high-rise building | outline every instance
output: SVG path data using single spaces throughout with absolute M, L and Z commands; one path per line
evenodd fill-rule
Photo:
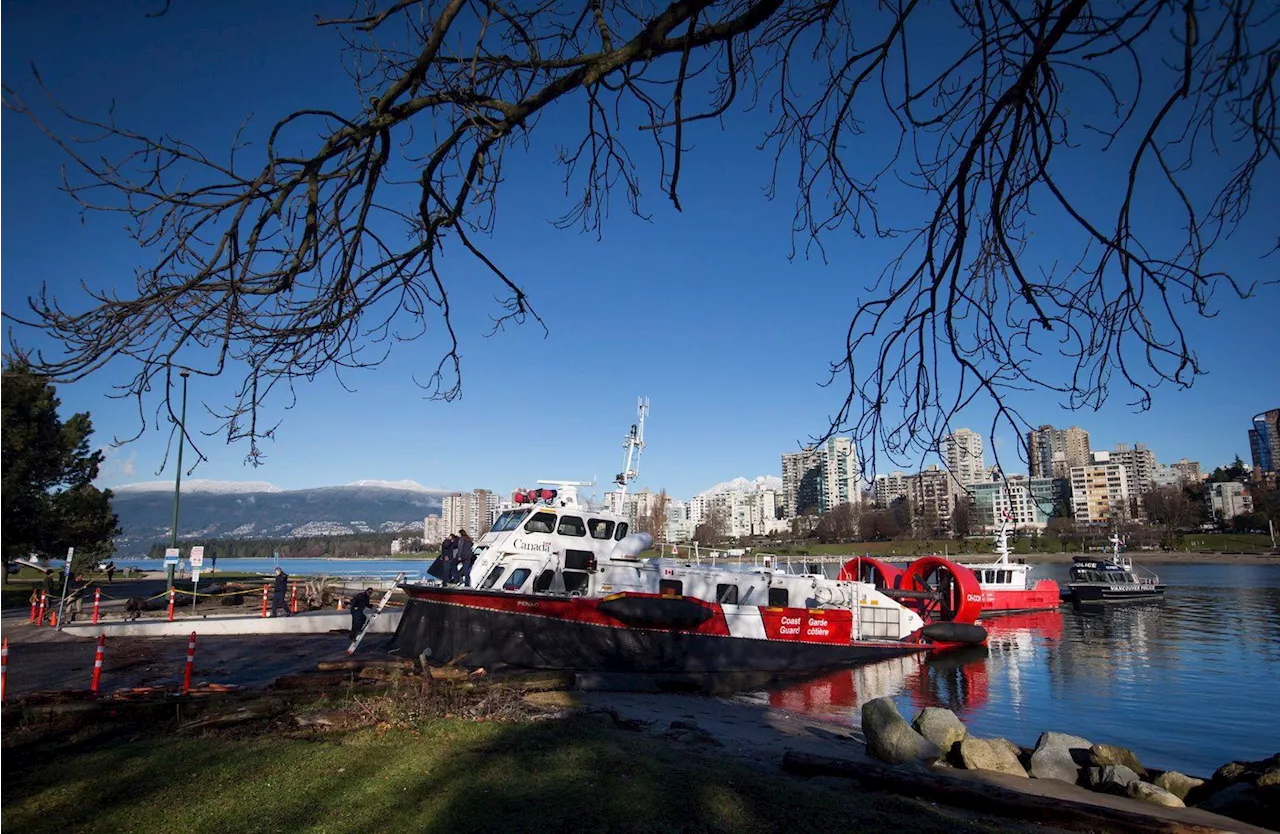
M 810 447 L 794 453 L 784 453 L 781 457 L 783 492 L 782 497 L 786 515 L 791 518 L 811 510 L 821 515 L 841 503 L 859 504 L 861 500 L 860 480 L 861 470 L 855 447 L 849 437 L 832 437 L 820 447 Z
M 962 428 L 942 439 L 942 455 L 948 470 L 959 487 L 966 487 L 971 484 L 984 482 L 985 474 L 983 443 L 981 435 L 966 428 Z
M 1154 453 L 1142 443 L 1138 443 L 1131 447 L 1127 444 L 1117 444 L 1114 451 L 1110 453 L 1110 461 L 1125 466 L 1128 472 L 1130 488 L 1138 496 L 1150 491 L 1153 486 L 1153 476 L 1158 465 Z
M 1111 461 L 1107 452 L 1095 452 L 1093 456 L 1093 462 L 1086 466 L 1073 467 L 1070 471 L 1072 505 L 1076 523 L 1098 525 L 1132 518 L 1131 498 L 1133 494 L 1130 486 L 1128 471 L 1123 465 Z
M 436 515 L 424 517 L 423 534 L 423 541 L 430 546 L 437 544 L 443 540 L 446 534 L 442 516 Z
M 497 494 L 486 489 L 476 489 L 466 493 L 453 493 L 442 497 L 441 523 L 445 534 L 455 533 L 464 528 L 473 538 L 477 538 L 489 530 L 496 516 L 499 502 Z
M 1280 408 L 1269 410 L 1253 417 L 1253 427 L 1248 433 L 1255 479 L 1274 485 L 1280 472 Z
M 895 471 L 889 474 L 876 475 L 872 486 L 871 497 L 874 504 L 880 508 L 889 508 L 896 499 L 909 497 L 914 489 L 913 482 L 916 476 L 908 475 L 901 471 Z
M 1065 503 L 1068 490 L 1068 483 L 1064 479 L 1030 478 L 1012 476 L 1006 481 L 1002 479 L 972 485 L 967 489 L 973 500 L 973 528 L 991 531 L 998 530 L 1003 520 L 1008 520 L 1017 527 L 1023 529 L 1044 529 L 1059 504 Z
M 1170 467 L 1178 473 L 1184 483 L 1197 483 L 1205 479 L 1198 461 L 1189 461 L 1184 456 L 1180 461 L 1170 464 Z
M 1073 468 L 1089 465 L 1090 445 L 1088 432 L 1078 427 L 1059 430 L 1049 425 L 1044 425 L 1027 433 L 1027 442 L 1029 457 L 1029 473 L 1032 478 L 1067 478 Z
M 927 536 L 949 536 L 952 531 L 952 517 L 957 497 L 951 473 L 933 465 L 918 474 L 913 481 L 913 491 L 911 496 L 914 522 L 918 532 Z M 968 500 L 967 494 L 960 492 L 964 500 Z

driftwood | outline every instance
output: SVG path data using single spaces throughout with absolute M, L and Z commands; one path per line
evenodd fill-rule
M 1140 834 L 1214 834 L 1224 830 L 1212 826 L 1180 821 L 1163 815 L 1147 814 L 1053 796 L 1028 793 L 935 770 L 899 768 L 867 762 L 789 751 L 783 755 L 782 766 L 785 771 L 802 776 L 833 776 L 853 779 L 865 787 L 935 801 L 984 813 L 1051 825 L 1069 823 L 1074 826 L 1084 824 L 1095 830 L 1136 832 Z
M 354 678 L 349 669 L 345 671 L 310 672 L 281 676 L 271 683 L 268 688 L 279 690 L 321 690 L 340 684 L 351 682 Z
M 551 671 L 523 673 L 507 676 L 494 680 L 494 684 L 499 684 L 514 690 L 527 693 L 538 692 L 567 690 L 573 688 L 574 682 L 574 676 L 572 672 Z
M 241 704 L 231 709 L 211 713 L 181 725 L 178 730 L 185 731 L 215 727 L 231 726 L 256 720 L 273 717 L 287 711 L 288 705 L 284 699 L 267 697 Z
M 371 668 L 411 670 L 415 668 L 416 663 L 412 659 L 389 658 L 365 658 L 361 659 L 348 659 L 321 661 L 317 663 L 317 669 L 322 671 L 345 670 L 359 670 Z

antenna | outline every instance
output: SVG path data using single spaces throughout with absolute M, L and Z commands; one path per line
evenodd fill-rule
M 619 487 L 619 492 L 624 496 L 630 482 L 638 478 L 639 459 L 645 445 L 643 438 L 645 420 L 650 408 L 648 397 L 642 397 L 637 399 L 637 410 L 638 418 L 637 423 L 632 425 L 629 433 L 624 442 L 625 454 L 623 471 L 616 476 L 615 482 Z

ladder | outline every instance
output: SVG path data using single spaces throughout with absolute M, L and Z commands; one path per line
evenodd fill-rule
M 353 654 L 376 619 L 386 606 L 398 585 L 405 579 L 406 573 L 400 572 L 374 609 L 366 612 L 366 619 L 358 634 L 346 650 L 349 655 Z

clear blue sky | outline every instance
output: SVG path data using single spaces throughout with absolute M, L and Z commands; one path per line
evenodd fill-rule
M 427 401 L 410 379 L 435 365 L 430 340 L 399 346 L 380 369 L 343 377 L 358 393 L 348 395 L 331 376 L 301 385 L 261 468 L 244 466 L 245 447 L 205 437 L 196 477 L 270 481 L 285 489 L 327 485 L 362 479 L 412 479 L 430 487 L 510 489 L 543 477 L 608 481 L 622 464 L 621 442 L 640 394 L 653 402 L 640 484 L 684 497 L 733 476 L 779 475 L 779 456 L 822 429 L 843 398 L 841 389 L 820 387 L 829 361 L 839 357 L 858 291 L 877 273 L 889 250 L 849 235 L 827 239 L 829 261 L 788 259 L 791 197 L 771 203 L 763 197 L 771 157 L 754 150 L 759 133 L 704 127 L 693 135 L 682 179 L 684 213 L 674 212 L 650 169 L 643 201 L 652 221 L 634 219 L 618 200 L 602 240 L 549 225 L 565 206 L 549 143 L 536 145 L 528 156 L 511 158 L 492 253 L 529 290 L 551 333 L 530 326 L 486 338 L 491 284 L 459 291 L 457 327 L 462 340 L 464 396 L 451 404 Z M 251 111 L 264 121 L 300 106 L 349 102 L 352 94 L 336 61 L 333 33 L 312 26 L 315 11 L 348 12 L 349 4 L 230 2 L 202 5 L 178 0 L 162 19 L 144 18 L 160 1 L 58 4 L 15 0 L 4 4 L 3 80 L 30 101 L 38 98 L 26 64 L 35 60 L 47 84 L 71 109 L 101 116 L 114 100 L 117 122 L 144 132 L 163 130 L 211 149 L 225 148 L 234 130 Z M 1248 454 L 1246 433 L 1251 415 L 1280 405 L 1280 366 L 1273 332 L 1280 300 L 1274 288 L 1247 303 L 1219 294 L 1219 318 L 1192 324 L 1200 359 L 1210 373 L 1190 391 L 1157 390 L 1152 411 L 1136 414 L 1120 396 L 1098 412 L 1067 413 L 1049 395 L 1028 395 L 1019 404 L 1034 424 L 1079 425 L 1090 431 L 1095 448 L 1145 441 L 1164 463 L 1186 456 L 1209 468 Z M 15 312 L 43 281 L 69 300 L 81 280 L 94 287 L 125 286 L 146 255 L 123 234 L 119 217 L 80 216 L 75 203 L 58 191 L 60 155 L 30 124 L 6 111 L 3 117 L 3 308 Z M 67 410 L 91 410 L 101 442 L 137 431 L 136 404 L 104 396 L 128 369 L 116 368 L 59 390 Z M 110 452 L 103 485 L 156 479 L 169 433 L 157 430 Z M 189 421 L 197 430 L 215 428 L 201 405 L 226 393 L 222 381 L 193 380 Z M 962 424 L 986 434 L 989 414 L 977 409 Z M 1011 455 L 1015 437 L 1002 428 L 996 443 Z M 458 270 L 480 276 L 473 263 L 458 257 Z M 1276 193 L 1274 182 L 1254 199 Z

